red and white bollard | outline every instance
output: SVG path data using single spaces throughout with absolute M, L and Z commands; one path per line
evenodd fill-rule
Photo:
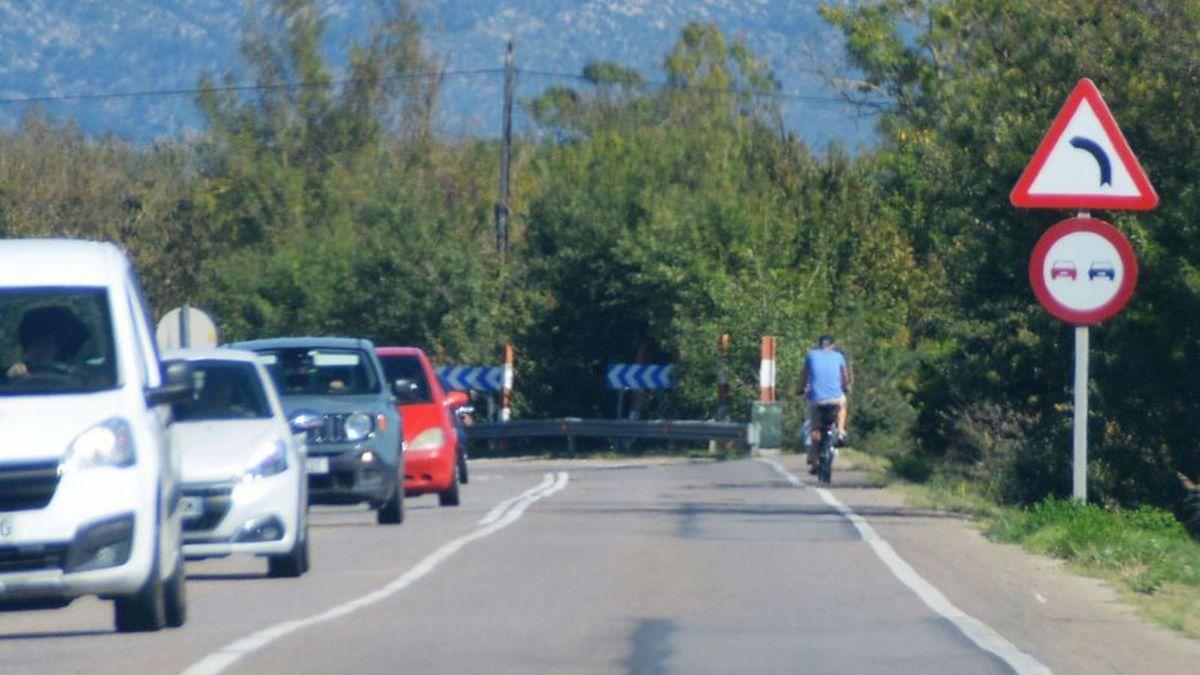
M 514 351 L 513 347 L 510 343 L 506 343 L 504 349 L 504 357 L 502 389 L 502 398 L 500 414 L 500 420 L 505 423 L 511 419 L 511 403 L 514 378 Z
M 760 385 L 760 400 L 764 402 L 772 402 L 776 400 L 775 338 L 771 336 L 762 336 L 761 348 Z

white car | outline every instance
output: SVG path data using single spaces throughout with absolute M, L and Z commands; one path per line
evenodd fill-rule
M 120 631 L 145 631 L 184 624 L 186 616 L 179 496 L 179 458 L 169 439 L 170 404 L 190 396 L 191 378 L 184 363 L 160 363 L 150 322 L 134 271 L 125 255 L 113 244 L 60 240 L 13 240 L 0 242 L 0 609 L 63 606 L 80 596 L 93 595 L 114 600 L 116 629 Z
M 294 433 L 286 418 L 272 380 L 254 353 L 230 349 L 170 350 L 169 357 L 188 361 L 194 380 L 194 396 L 188 401 L 174 406 L 176 421 L 172 431 L 182 451 L 184 554 L 191 559 L 247 554 L 267 557 L 270 577 L 298 577 L 309 569 L 306 452 L 302 432 Z

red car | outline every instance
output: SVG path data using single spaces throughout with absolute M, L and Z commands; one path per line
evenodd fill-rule
M 406 444 L 404 487 L 406 497 L 436 492 L 441 506 L 457 506 L 459 502 L 459 485 L 465 482 L 465 457 L 454 420 L 455 409 L 469 402 L 467 395 L 458 391 L 445 392 L 426 355 L 421 349 L 410 347 L 380 347 L 376 351 L 385 373 L 397 396 L 397 408 L 403 419 L 404 440 Z

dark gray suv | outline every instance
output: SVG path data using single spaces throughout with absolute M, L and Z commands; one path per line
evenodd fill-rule
M 307 464 L 310 504 L 349 504 L 366 502 L 376 509 L 379 524 L 395 524 L 403 521 L 403 479 L 404 461 L 402 423 L 396 409 L 391 385 L 387 382 L 371 341 L 353 338 L 287 337 L 234 343 L 232 347 L 256 352 L 273 378 L 292 426 L 307 434 Z

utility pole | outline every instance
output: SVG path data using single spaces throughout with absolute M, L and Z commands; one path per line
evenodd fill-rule
M 511 148 L 512 126 L 512 105 L 515 82 L 514 42 L 510 40 L 507 46 L 505 65 L 501 157 L 499 191 L 499 200 L 495 206 L 495 223 L 496 249 L 503 257 L 507 257 L 509 240 L 509 212 Z

